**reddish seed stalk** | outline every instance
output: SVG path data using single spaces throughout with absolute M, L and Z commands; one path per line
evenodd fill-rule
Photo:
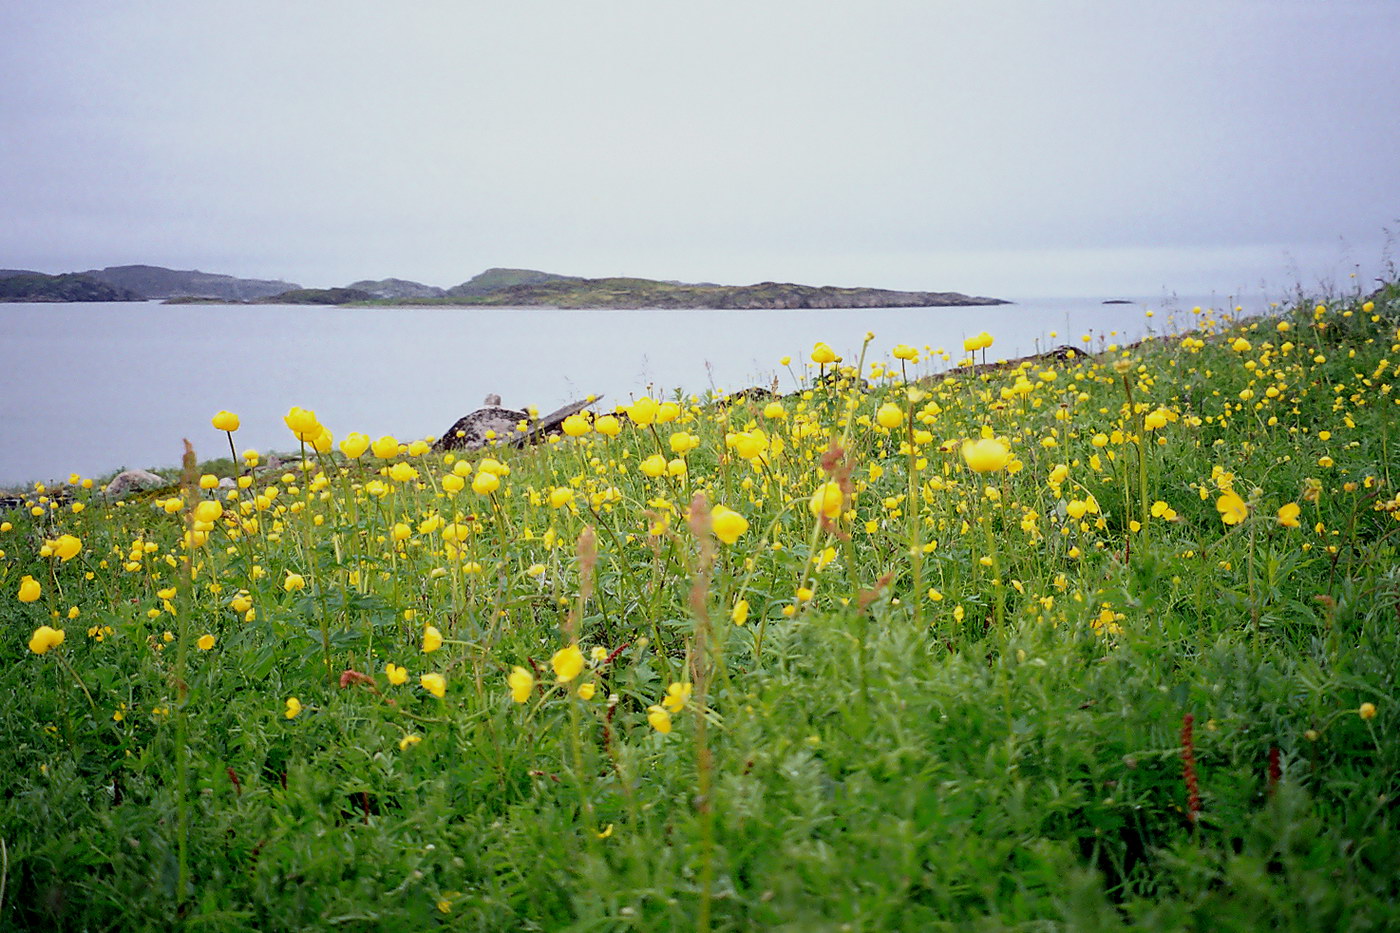
M 1201 807 L 1193 737 L 1194 716 L 1190 713 L 1183 716 L 1181 736 L 1183 768 L 1183 778 L 1187 793 L 1187 817 L 1194 831 L 1197 829 Z

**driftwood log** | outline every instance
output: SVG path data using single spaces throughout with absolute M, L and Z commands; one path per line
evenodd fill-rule
M 487 396 L 485 405 L 457 420 L 434 444 L 434 451 L 477 450 L 492 443 L 519 447 L 538 442 L 544 437 L 561 432 L 563 421 L 569 416 L 583 411 L 598 401 L 602 396 L 570 403 L 537 419 L 531 419 L 528 412 L 500 407 L 499 396 Z

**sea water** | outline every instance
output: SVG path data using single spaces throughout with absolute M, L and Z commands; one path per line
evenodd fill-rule
M 409 439 L 439 434 L 493 392 L 510 408 L 537 407 L 542 413 L 590 395 L 599 395 L 598 411 L 644 394 L 695 394 L 757 386 L 794 390 L 814 342 L 825 341 L 852 363 L 867 332 L 876 334 L 866 359 L 880 359 L 898 342 L 960 357 L 963 338 L 985 330 L 996 338 L 988 358 L 1014 358 L 1066 344 L 1096 350 L 1155 334 L 1177 334 L 1194 326 L 1196 305 L 1256 314 L 1269 310 L 1262 297 L 1220 296 L 1133 298 L 1129 304 L 1104 304 L 1102 298 L 1027 298 L 1002 306 L 787 311 L 490 309 L 454 307 L 353 308 L 265 305 L 166 305 L 158 303 L 0 303 L 0 486 L 178 464 L 187 437 L 202 460 L 229 454 L 227 439 L 209 421 L 222 408 L 241 415 L 237 449 L 296 449 L 281 417 L 293 405 L 314 410 L 338 439 L 351 431 Z M 920 373 L 949 365 L 937 356 Z

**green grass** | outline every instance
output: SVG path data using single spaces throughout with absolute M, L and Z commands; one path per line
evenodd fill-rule
M 471 490 L 483 459 L 326 454 L 285 475 L 260 473 L 191 549 L 181 543 L 202 494 L 190 487 L 174 512 L 147 498 L 113 506 L 78 486 L 79 513 L 37 488 L 0 536 L 3 929 L 791 929 L 1394 929 L 1400 921 L 1397 839 L 1400 578 L 1392 429 L 1400 288 L 1388 287 L 1364 311 L 1361 296 L 1293 308 L 1277 321 L 1201 314 L 1201 330 L 1059 363 L 938 374 L 926 348 L 907 386 L 897 360 L 854 371 L 775 403 L 676 399 L 675 421 L 492 454 L 511 468 L 489 496 Z M 1011 468 L 974 475 L 958 450 L 985 427 L 1008 446 Z M 733 545 L 714 541 L 702 515 L 721 502 L 749 521 Z M 818 521 L 806 501 L 825 480 L 847 484 L 839 518 Z M 557 685 L 550 658 L 576 640 L 589 660 L 580 676 Z M 693 690 L 662 733 L 656 711 L 673 683 Z M 1216 502 L 1229 487 L 1249 504 L 1242 524 L 1224 525 Z M 63 645 L 39 655 L 26 646 L 40 624 L 63 628 Z M 66 562 L 41 550 L 62 533 L 81 538 L 81 553 Z M 1189 714 L 1199 808 L 1189 798 L 1183 724 Z M 740 458 L 734 435 L 762 430 L 763 459 Z M 518 666 L 535 678 L 524 703 L 513 702 L 506 678 Z M 641 464 L 656 453 L 686 468 L 652 478 Z M 912 416 L 887 430 L 875 414 L 888 401 Z M 41 583 L 37 602 L 17 600 L 22 575 Z M 441 700 L 418 684 L 430 672 L 446 678 Z M 1275 517 L 1285 503 L 1300 505 L 1299 528 Z M 445 638 L 437 651 L 422 651 L 427 624 Z M 408 683 L 392 685 L 385 664 L 407 667 Z M 738 599 L 751 605 L 745 625 L 729 621 Z

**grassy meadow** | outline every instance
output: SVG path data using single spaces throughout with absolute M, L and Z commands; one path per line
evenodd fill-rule
M 293 407 L 287 444 L 307 457 L 272 471 L 238 444 L 237 415 L 211 412 L 235 459 L 189 463 L 179 485 L 111 502 L 93 480 L 29 489 L 23 506 L 0 516 L 0 929 L 463 930 L 1395 929 L 1400 926 L 1400 561 L 1396 370 L 1400 363 L 1400 285 L 1370 295 L 1303 303 L 1260 317 L 1198 308 L 1194 328 L 1123 348 L 1064 334 L 1080 351 L 996 367 L 996 348 L 897 346 L 891 358 L 824 344 L 785 363 L 784 395 L 638 400 L 615 413 L 573 417 L 548 445 L 435 455 L 427 442 L 366 438 Z

